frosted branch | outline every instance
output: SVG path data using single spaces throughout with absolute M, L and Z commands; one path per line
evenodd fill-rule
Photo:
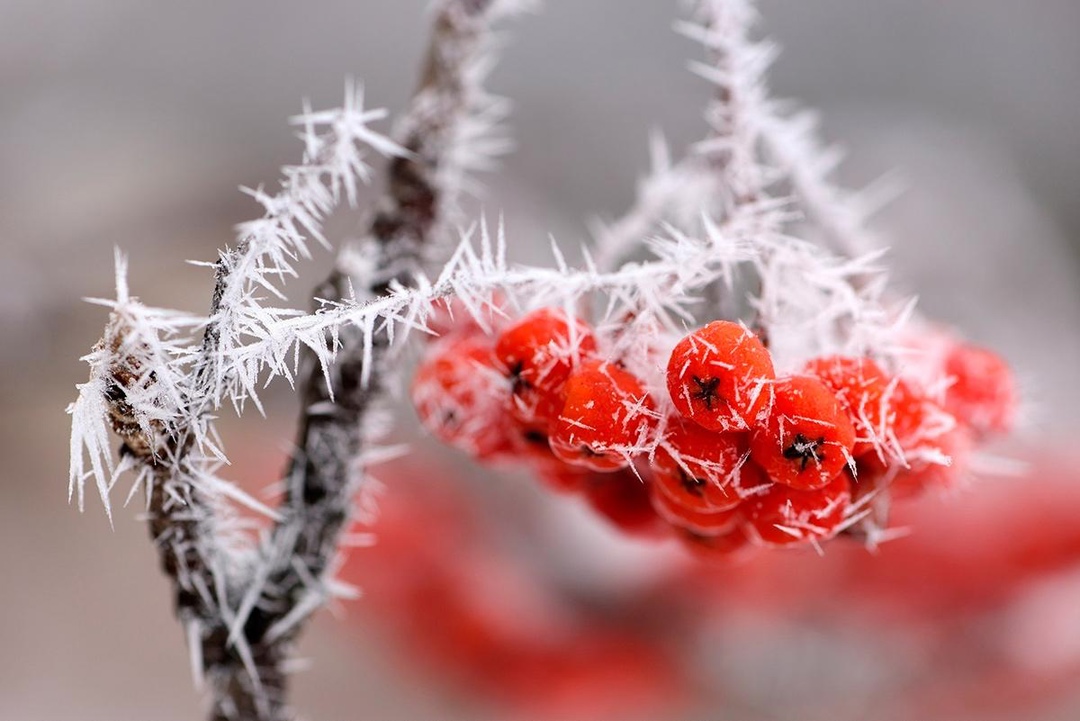
M 810 112 L 790 112 L 790 105 L 770 98 L 765 74 L 777 54 L 777 46 L 766 40 L 754 40 L 750 35 L 759 17 L 753 0 L 698 0 L 693 21 L 676 24 L 681 33 L 703 44 L 710 62 L 692 64 L 692 70 L 715 86 L 716 94 L 704 113 L 710 127 L 709 137 L 696 145 L 678 163 L 671 163 L 666 150 L 654 140 L 653 171 L 640 183 L 635 203 L 621 220 L 596 232 L 597 262 L 601 268 L 612 268 L 641 250 L 644 239 L 667 221 L 689 232 L 695 232 L 685 213 L 687 198 L 698 199 L 697 209 L 719 219 L 740 203 L 768 197 L 781 198 L 792 192 L 795 205 L 823 232 L 824 239 L 835 252 L 854 258 L 880 246 L 864 226 L 871 205 L 835 185 L 829 178 L 841 158 L 836 149 L 822 147 L 816 137 L 816 117 Z

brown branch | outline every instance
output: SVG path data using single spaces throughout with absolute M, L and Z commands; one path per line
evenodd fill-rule
M 205 638 L 215 642 L 203 651 L 216 700 L 212 719 L 247 718 L 269 721 L 291 718 L 286 703 L 286 680 L 280 666 L 304 621 L 320 603 L 307 604 L 312 594 L 325 601 L 325 593 L 318 586 L 336 555 L 342 531 L 348 522 L 358 482 L 357 460 L 364 447 L 364 424 L 384 390 L 383 361 L 390 345 L 385 333 L 375 333 L 371 368 L 364 374 L 362 330 L 343 328 L 340 333 L 336 361 L 329 371 L 329 386 L 313 354 L 306 356 L 297 449 L 286 476 L 282 515 L 270 542 L 269 570 L 259 600 L 244 621 L 241 644 L 230 644 L 219 628 Z M 446 0 L 439 10 L 421 83 L 398 128 L 397 139 L 410 155 L 392 160 L 388 169 L 387 187 L 370 224 L 366 252 L 372 253 L 377 278 L 352 279 L 339 266 L 316 292 L 317 297 L 334 300 L 346 299 L 354 289 L 376 296 L 385 292 L 390 282 L 409 284 L 456 189 L 441 187 L 439 177 L 459 123 L 469 114 L 473 97 L 465 75 L 489 31 L 491 0 Z M 256 684 L 237 650 L 248 648 L 259 675 Z
M 194 670 L 209 686 L 211 720 L 283 721 L 289 718 L 285 664 L 302 623 L 327 599 L 324 583 L 349 516 L 359 477 L 357 463 L 364 446 L 364 425 L 383 391 L 382 365 L 390 344 L 385 332 L 373 333 L 369 368 L 365 369 L 364 330 L 346 326 L 338 335 L 337 355 L 326 382 L 313 352 L 305 357 L 298 450 L 289 469 L 280 517 L 268 544 L 256 553 L 236 553 L 224 540 L 216 525 L 221 519 L 218 494 L 206 486 L 204 435 L 211 433 L 207 419 L 232 378 L 222 378 L 225 335 L 233 321 L 228 314 L 229 296 L 244 279 L 240 269 L 261 251 L 250 235 L 218 260 L 209 318 L 190 378 L 170 401 L 184 410 L 169 422 L 142 417 L 128 400 L 162 390 L 163 377 L 151 369 L 167 366 L 160 342 L 130 310 L 125 288 L 96 354 L 106 360 L 101 370 L 109 423 L 122 440 L 121 454 L 126 467 L 134 467 L 147 492 L 148 528 L 158 550 L 162 569 L 173 583 L 175 611 L 187 631 Z M 477 83 L 476 70 L 493 19 L 492 0 L 442 0 L 419 87 L 396 133 L 407 153 L 389 164 L 386 191 L 377 204 L 369 227 L 366 264 L 375 269 L 375 277 L 350 278 L 341 263 L 316 293 L 321 298 L 346 299 L 355 288 L 374 297 L 386 292 L 390 283 L 409 283 L 459 190 L 452 181 L 463 169 L 452 167 L 456 138 L 469 114 L 482 112 L 489 101 Z M 330 208 L 319 199 L 302 210 L 317 218 Z M 332 142 L 306 161 L 318 169 L 322 153 L 335 153 Z M 305 221 L 291 216 L 281 221 L 285 229 Z

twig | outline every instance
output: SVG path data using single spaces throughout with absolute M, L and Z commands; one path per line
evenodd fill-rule
M 501 115 L 501 105 L 481 90 L 491 21 L 511 3 L 486 0 L 442 0 L 436 8 L 435 27 L 420 86 L 399 127 L 400 146 L 366 127 L 384 113 L 363 110 L 361 95 L 349 87 L 343 109 L 300 115 L 306 149 L 303 164 L 287 167 L 280 192 L 272 195 L 258 189 L 249 191 L 265 209 L 263 217 L 240 226 L 238 244 L 215 263 L 215 283 L 209 315 L 203 318 L 147 307 L 128 294 L 125 259 L 117 253 L 117 297 L 101 303 L 113 309 L 104 337 L 88 357 L 92 375 L 73 404 L 70 488 L 82 509 L 85 481 L 93 478 L 111 520 L 110 491 L 118 476 L 130 470 L 137 476 L 129 500 L 140 487 L 146 491 L 149 530 L 174 589 L 176 611 L 189 642 L 192 669 L 211 697 L 211 720 L 281 721 L 292 717 L 286 702 L 286 665 L 294 638 L 305 620 L 342 588 L 330 578 L 341 531 L 348 519 L 370 433 L 365 430 L 384 381 L 381 364 L 390 340 L 386 327 L 314 329 L 280 347 L 272 341 L 299 311 L 268 307 L 261 297 L 268 292 L 282 298 L 278 282 L 295 274 L 293 263 L 309 254 L 309 238 L 329 247 L 321 232 L 322 220 L 344 199 L 355 206 L 358 182 L 370 178 L 365 149 L 396 157 L 388 171 L 388 187 L 375 212 L 362 265 L 371 273 L 352 273 L 347 253 L 319 293 L 324 298 L 355 301 L 354 288 L 372 299 L 411 280 L 464 182 L 466 171 L 488 162 L 484 154 L 501 146 L 477 139 Z M 213 474 L 224 457 L 214 431 L 213 413 L 224 403 L 256 403 L 263 374 L 294 376 L 293 349 L 306 348 L 299 449 L 286 480 L 286 497 L 280 512 L 260 508 L 278 524 L 258 550 L 235 532 L 226 500 L 239 498 L 255 508 L 259 504 Z M 120 464 L 114 465 L 109 452 L 108 427 L 121 438 Z
M 234 626 L 233 637 L 242 634 L 257 661 L 265 658 L 274 667 L 261 678 L 263 697 L 269 702 L 268 721 L 286 717 L 280 660 L 304 621 L 330 595 L 323 582 L 337 555 L 340 536 L 350 518 L 353 499 L 364 476 L 360 457 L 371 434 L 367 426 L 382 394 L 385 380 L 382 365 L 391 340 L 385 332 L 368 334 L 348 326 L 326 342 L 337 349 L 335 363 L 322 373 L 318 356 L 310 350 L 304 362 L 306 377 L 301 389 L 302 410 L 296 451 L 286 477 L 282 514 L 259 566 L 264 569 L 258 589 Z M 366 277 L 352 278 L 344 255 L 316 295 L 331 302 L 351 298 L 357 290 L 372 299 L 385 293 L 391 282 L 405 285 L 419 268 L 422 250 L 428 245 L 446 206 L 456 201 L 456 186 L 445 183 L 446 163 L 462 121 L 484 98 L 468 76 L 490 30 L 490 0 L 448 0 L 439 6 L 431 45 L 419 88 L 396 133 L 407 153 L 391 161 L 385 194 L 380 200 L 363 247 Z M 252 691 L 247 668 L 235 658 L 224 686 L 231 704 L 246 704 Z
M 769 97 L 765 74 L 777 51 L 770 42 L 752 40 L 748 34 L 758 19 L 754 0 L 696 0 L 696 21 L 678 24 L 679 31 L 704 45 L 711 62 L 694 64 L 691 69 L 716 86 L 716 94 L 706 111 L 711 133 L 674 165 L 655 152 L 653 173 L 641 183 L 634 205 L 620 220 L 597 233 L 597 264 L 604 269 L 612 269 L 639 251 L 644 240 L 665 221 L 684 227 L 677 219 L 687 217 L 682 209 L 688 195 L 703 198 L 694 209 L 721 218 L 739 204 L 753 201 L 771 193 L 785 180 L 795 203 L 823 233 L 825 242 L 842 257 L 856 258 L 880 247 L 863 225 L 867 214 L 855 195 L 845 192 L 828 178 L 840 158 L 835 149 L 821 147 L 815 137 L 817 119 L 809 112 L 786 113 L 785 106 Z

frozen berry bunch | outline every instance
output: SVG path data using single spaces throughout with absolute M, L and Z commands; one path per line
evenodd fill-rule
M 675 536 L 700 554 L 725 556 L 744 547 L 773 547 L 820 543 L 861 521 L 872 500 L 887 494 L 901 497 L 954 485 L 973 446 L 988 435 L 1009 429 L 1016 402 L 1009 367 L 990 352 L 954 341 L 919 377 L 890 372 L 871 357 L 832 354 L 811 358 L 790 374 L 777 373 L 772 355 L 760 337 L 740 323 L 718 319 L 681 337 L 668 353 L 649 353 L 647 367 L 628 368 L 589 324 L 559 308 L 542 308 L 488 330 L 467 323 L 456 326 L 430 345 L 411 390 L 421 423 L 435 436 L 483 461 L 526 463 L 554 491 L 582 495 L 592 508 L 627 533 L 650 536 Z M 933 387 L 921 377 L 941 379 Z
M 588 324 L 558 308 L 541 308 L 488 335 L 475 326 L 451 333 L 432 343 L 415 377 L 412 394 L 421 422 L 437 437 L 483 460 L 525 459 L 545 467 L 554 464 L 590 471 L 611 472 L 627 468 L 633 458 L 649 446 L 659 413 L 641 381 L 620 364 L 600 357 L 594 331 Z

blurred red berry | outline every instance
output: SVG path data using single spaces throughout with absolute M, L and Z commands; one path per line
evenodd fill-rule
M 595 336 L 583 321 L 570 317 L 559 308 L 542 308 L 526 315 L 500 333 L 495 346 L 495 354 L 499 365 L 511 384 L 510 414 L 523 423 L 545 428 L 553 422 L 561 410 L 563 401 L 563 385 L 575 367 L 596 352 Z
M 847 413 L 856 433 L 856 441 L 851 454 L 858 456 L 869 453 L 882 446 L 889 433 L 888 427 L 891 417 L 886 401 L 890 380 L 886 373 L 870 358 L 833 355 L 813 359 L 804 366 L 803 372 L 816 378 L 831 390 Z
M 928 491 L 947 491 L 955 489 L 968 472 L 968 466 L 975 443 L 974 433 L 968 428 L 961 425 L 921 446 L 919 455 L 910 459 L 910 466 L 897 468 L 889 486 L 891 493 L 898 498 L 906 498 L 916 496 Z
M 770 382 L 775 376 L 770 354 L 758 338 L 740 324 L 727 321 L 714 321 L 684 337 L 672 351 L 667 368 L 667 385 L 674 407 L 685 417 L 710 430 L 743 430 L 753 427 L 768 409 L 770 397 Z
M 752 548 L 751 540 L 747 534 L 745 524 L 738 524 L 728 532 L 717 535 L 705 535 L 687 531 L 678 532 L 677 537 L 683 546 L 693 555 L 704 560 L 728 560 L 741 555 Z
M 856 434 L 847 414 L 834 394 L 821 381 L 809 376 L 793 376 L 776 382 L 772 411 L 767 421 L 752 432 L 750 446 L 752 458 L 767 474 L 771 480 L 800 490 L 809 490 L 823 487 L 836 477 L 849 461 Z
M 954 379 L 946 394 L 945 408 L 961 422 L 969 426 L 977 433 L 1008 432 L 1013 424 L 1017 402 L 1015 382 L 1010 366 L 1000 356 L 987 349 L 968 344 L 961 343 L 954 346 L 947 356 L 944 371 Z
M 494 364 L 491 345 L 484 338 L 464 338 L 432 346 L 433 352 L 422 362 L 414 378 L 411 394 L 419 419 L 426 429 L 442 441 L 459 448 L 478 458 L 487 459 L 512 450 L 514 443 L 512 436 L 513 429 L 505 421 L 505 386 Z
M 738 525 L 741 519 L 740 509 L 738 505 L 722 510 L 700 510 L 689 508 L 673 501 L 669 497 L 654 486 L 652 494 L 652 505 L 658 515 L 673 526 L 701 535 L 718 535 L 728 532 Z
M 557 457 L 550 450 L 545 439 L 544 453 L 537 452 L 532 455 L 531 464 L 535 474 L 544 485 L 557 493 L 571 494 L 581 492 L 595 476 L 595 471 L 575 465 L 568 464 Z
M 566 462 L 600 471 L 609 471 L 625 467 L 636 448 L 644 445 L 655 422 L 655 411 L 648 394 L 635 376 L 613 364 L 591 360 L 571 375 L 565 384 L 565 401 L 562 411 L 554 425 L 550 439 L 552 453 Z
M 901 448 L 913 445 L 922 434 L 922 430 L 927 420 L 927 411 L 931 402 L 925 393 L 909 380 L 899 377 L 891 384 L 886 401 L 892 416 L 893 439 Z
M 957 425 L 956 419 L 914 382 L 902 377 L 893 384 L 887 403 L 893 416 L 893 431 L 890 450 L 898 467 L 907 467 L 928 461 L 933 462 L 944 455 L 940 448 L 942 438 L 954 430 Z
M 745 511 L 750 532 L 764 544 L 780 546 L 831 538 L 845 522 L 851 499 L 851 485 L 846 472 L 838 475 L 825 486 L 816 490 L 799 490 L 778 484 L 762 495 L 747 501 Z
M 650 492 L 647 482 L 637 476 L 632 470 L 624 469 L 614 473 L 595 474 L 583 489 L 583 494 L 591 508 L 617 528 L 630 535 L 648 537 L 658 537 L 668 534 L 669 527 L 656 513 L 650 500 Z

